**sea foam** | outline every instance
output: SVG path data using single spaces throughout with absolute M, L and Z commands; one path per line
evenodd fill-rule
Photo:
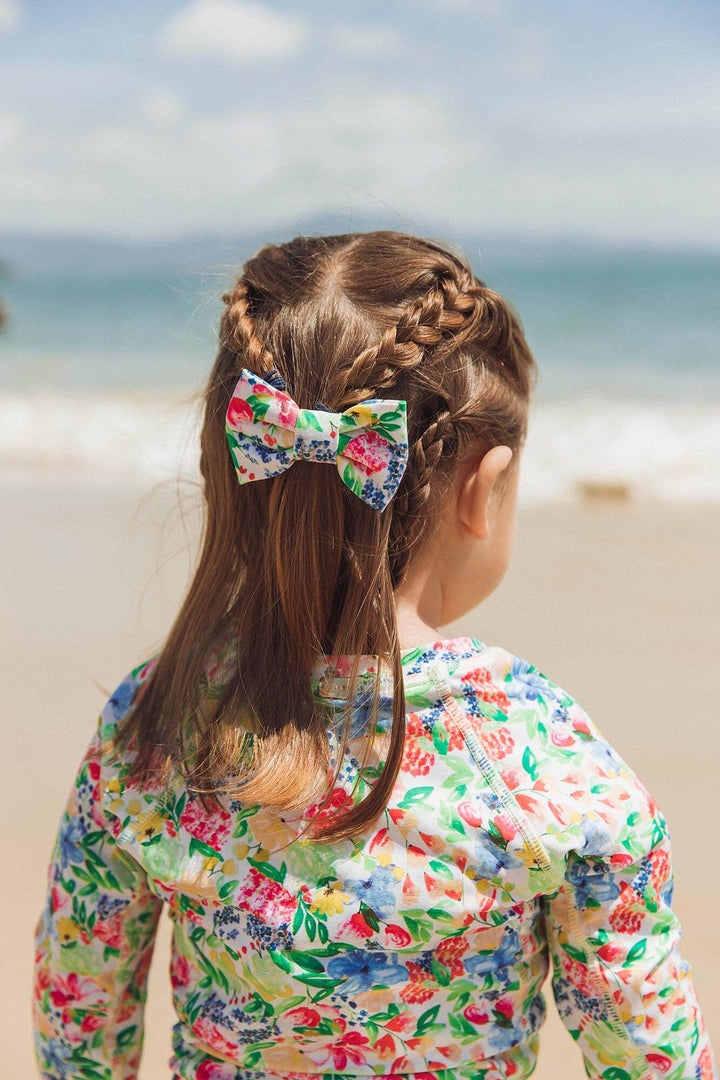
M 522 453 L 519 506 L 573 500 L 591 492 L 674 501 L 720 501 L 720 402 L 612 401 L 586 397 L 567 400 L 539 399 L 533 403 L 527 441 Z M 147 486 L 159 481 L 198 480 L 200 404 L 189 399 L 160 394 L 124 393 L 84 394 L 61 392 L 13 393 L 0 393 L 0 483 L 13 486 L 39 483 Z

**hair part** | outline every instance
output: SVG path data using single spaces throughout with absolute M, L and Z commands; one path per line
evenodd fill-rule
M 234 287 L 225 294 L 217 357 L 206 385 L 200 463 L 206 509 L 199 558 L 191 585 L 151 672 L 121 728 L 115 752 L 133 749 L 130 776 L 139 785 L 181 771 L 189 788 L 208 799 L 219 791 L 290 814 L 316 803 L 323 828 L 308 822 L 308 838 L 332 842 L 359 834 L 383 812 L 401 766 L 405 741 L 405 702 L 394 593 L 407 574 L 411 559 L 435 527 L 440 497 L 458 466 L 498 444 L 517 450 L 526 437 L 528 406 L 537 368 L 512 305 L 474 275 L 465 257 L 436 242 L 389 230 L 319 237 L 300 236 L 282 245 L 267 245 L 245 263 Z M 242 367 L 264 377 L 276 368 L 300 408 L 314 408 L 319 400 L 338 413 L 373 396 L 407 401 L 409 455 L 400 486 L 384 511 L 375 510 L 349 491 L 333 471 L 302 460 L 271 480 L 238 486 L 225 435 L 225 414 Z M 371 654 L 393 679 L 392 722 L 384 764 L 365 796 L 341 816 L 329 814 L 328 796 L 336 784 L 349 738 L 360 658 Z M 334 777 L 329 767 L 326 706 L 312 691 L 310 673 L 319 656 L 353 656 Z M 375 680 L 368 730 L 373 731 L 378 709 L 380 680 Z M 368 738 L 357 783 L 368 775 L 372 740 Z

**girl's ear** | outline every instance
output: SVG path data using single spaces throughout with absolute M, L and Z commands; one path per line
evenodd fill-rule
M 457 498 L 457 512 L 461 524 L 480 540 L 486 540 L 490 531 L 490 517 L 489 510 L 493 489 L 498 476 L 510 464 L 513 454 L 511 447 L 503 445 L 493 447 L 485 453 L 482 459 L 467 472 L 461 483 Z

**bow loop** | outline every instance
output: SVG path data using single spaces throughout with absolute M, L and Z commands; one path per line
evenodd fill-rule
M 353 493 L 376 509 L 383 510 L 397 489 L 405 469 L 408 456 L 406 402 L 401 400 L 368 399 L 339 414 L 323 409 L 301 409 L 288 393 L 244 368 L 234 390 L 226 415 L 226 435 L 239 483 L 268 478 L 280 474 L 301 458 L 317 462 L 335 464 L 344 483 Z

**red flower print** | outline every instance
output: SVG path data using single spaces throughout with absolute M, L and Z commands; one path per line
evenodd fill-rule
M 336 787 L 331 794 L 327 806 L 319 810 L 320 802 L 313 804 L 307 811 L 307 816 L 314 819 L 316 825 L 327 824 L 340 813 L 344 813 L 346 808 L 350 808 L 353 804 L 353 799 L 343 787 Z
M 253 414 L 251 405 L 240 397 L 233 397 L 228 408 L 228 419 L 231 426 L 240 427 L 244 424 L 253 422 Z
M 108 995 L 90 978 L 84 978 L 73 972 L 66 978 L 60 975 L 53 976 L 50 992 L 51 1001 L 58 1009 L 69 1005 L 75 1007 L 88 1008 L 92 1005 L 96 1005 L 105 1001 Z
M 101 1018 L 90 1014 L 88 1014 L 83 1017 L 80 1027 L 82 1032 L 87 1033 L 93 1032 L 101 1029 L 105 1021 Z
M 198 1065 L 195 1074 L 196 1080 L 226 1080 L 227 1075 L 226 1066 L 219 1062 L 206 1059 Z
M 368 1036 L 358 1031 L 350 1031 L 342 1034 L 332 1043 L 326 1044 L 322 1047 L 332 1059 L 335 1071 L 345 1071 L 349 1060 L 355 1065 L 363 1065 L 365 1061 L 365 1051 L 369 1046 L 369 1040 Z
M 375 431 L 366 430 L 351 438 L 345 448 L 343 455 L 351 459 L 364 474 L 369 476 L 385 468 L 390 460 L 391 452 L 386 439 Z
M 406 724 L 406 729 L 409 736 L 416 737 L 422 736 L 424 731 L 421 717 L 417 713 L 411 712 L 408 716 Z
M 581 993 L 591 997 L 595 996 L 596 991 L 591 981 L 588 969 L 578 961 L 563 953 L 561 959 L 563 972 L 570 984 L 573 986 Z
M 192 1029 L 195 1034 L 207 1045 L 221 1054 L 230 1057 L 237 1054 L 237 1047 L 226 1039 L 221 1032 L 210 1020 L 200 1017 L 195 1022 Z
M 114 949 L 121 949 L 123 942 L 123 920 L 120 913 L 110 917 L 105 920 L 97 921 L 94 927 L 94 935 L 107 946 Z
M 354 913 L 343 925 L 342 932 L 361 940 L 366 940 L 374 936 L 375 932 L 366 921 L 361 913 Z
M 280 925 L 290 922 L 297 907 L 296 899 L 281 885 L 252 868 L 246 878 L 236 896 L 236 905 L 258 916 L 268 923 Z
M 575 744 L 575 740 L 568 730 L 561 725 L 553 725 L 551 732 L 551 742 L 555 745 L 561 747 L 571 746 Z
M 406 929 L 396 924 L 389 924 L 384 929 L 385 936 L 389 939 L 392 944 L 397 947 L 404 947 L 410 944 L 412 940 L 411 936 Z
M 191 974 L 190 964 L 185 956 L 178 954 L 173 959 L 171 967 L 171 979 L 173 987 L 186 987 L 190 984 Z
M 422 749 L 419 740 L 415 739 L 410 739 L 406 741 L 402 765 L 403 770 L 414 776 L 423 775 L 427 775 L 434 761 L 434 755 Z
M 634 934 L 639 932 L 641 928 L 643 915 L 640 911 L 634 909 L 631 904 L 627 904 L 619 903 L 611 912 L 609 921 L 612 928 L 617 932 Z
M 510 1020 L 512 1019 L 514 1011 L 512 1001 L 504 999 L 497 1002 L 497 1003 L 494 1007 L 494 1011 Z
M 394 1055 L 396 1052 L 396 1045 L 395 1040 L 391 1034 L 387 1032 L 374 1043 L 374 1048 L 381 1058 L 385 1058 Z
M 320 1013 L 315 1009 L 310 1008 L 306 1006 L 299 1006 L 284 1014 L 288 1017 L 292 1017 L 293 1023 L 293 1027 L 314 1027 L 318 1026 L 321 1020 Z
M 409 973 L 409 981 L 403 985 L 400 991 L 400 998 L 408 1004 L 415 1004 L 425 1002 L 434 996 L 439 987 L 437 981 L 432 977 L 428 977 L 425 972 L 412 961 L 408 961 L 407 966 Z
M 480 1010 L 476 1005 L 470 1004 L 463 1011 L 463 1016 L 472 1023 L 477 1024 L 487 1024 L 489 1021 L 489 1014 Z
M 666 1054 L 657 1052 L 651 1052 L 646 1054 L 646 1058 L 649 1064 L 662 1073 L 667 1072 L 670 1068 L 672 1064 L 671 1060 Z
M 401 1012 L 390 1020 L 384 1025 L 387 1029 L 400 1034 L 410 1029 L 414 1029 L 416 1024 L 416 1020 L 414 1016 L 406 1012 Z
M 481 803 L 476 803 L 467 799 L 463 799 L 457 805 L 457 812 L 461 819 L 474 828 L 481 827 L 484 821 L 483 815 L 481 811 Z
M 507 814 L 496 814 L 493 819 L 493 823 L 505 842 L 507 843 L 513 839 L 517 833 L 517 829 Z
M 607 943 L 598 949 L 598 956 L 607 963 L 611 963 L 623 957 L 624 951 L 617 946 L 611 943 Z
M 591 735 L 590 728 L 587 721 L 584 717 L 576 717 L 572 719 L 572 728 L 576 731 L 580 732 L 584 734 Z
M 217 851 L 221 849 L 222 845 L 229 839 L 231 815 L 221 808 L 215 808 L 211 811 L 207 811 L 198 799 L 188 799 L 180 817 L 180 825 L 192 836 L 206 843 Z
M 499 760 L 507 756 L 514 748 L 515 743 L 509 731 L 505 727 L 501 727 L 496 731 L 487 731 L 483 732 L 483 744 L 489 758 L 493 761 Z
M 487 669 L 479 667 L 462 675 L 461 681 L 466 682 L 475 690 L 481 700 L 493 704 L 503 712 L 507 713 L 510 707 L 510 701 L 505 693 L 493 683 L 491 672 Z
M 452 976 L 462 976 L 464 973 L 464 967 L 461 958 L 467 950 L 469 946 L 468 941 L 463 937 L 447 938 L 439 944 L 436 952 L 436 956 L 439 962 L 448 967 Z
M 464 743 L 464 737 L 460 728 L 453 724 L 449 726 L 448 739 L 448 750 L 461 749 Z
M 698 1060 L 699 1076 L 700 1080 L 712 1080 L 715 1075 L 711 1052 L 709 1047 L 705 1047 L 702 1051 Z
M 651 866 L 651 880 L 657 891 L 666 883 L 669 878 L 671 870 L 670 859 L 667 850 L 663 849 L 656 849 L 649 855 Z

